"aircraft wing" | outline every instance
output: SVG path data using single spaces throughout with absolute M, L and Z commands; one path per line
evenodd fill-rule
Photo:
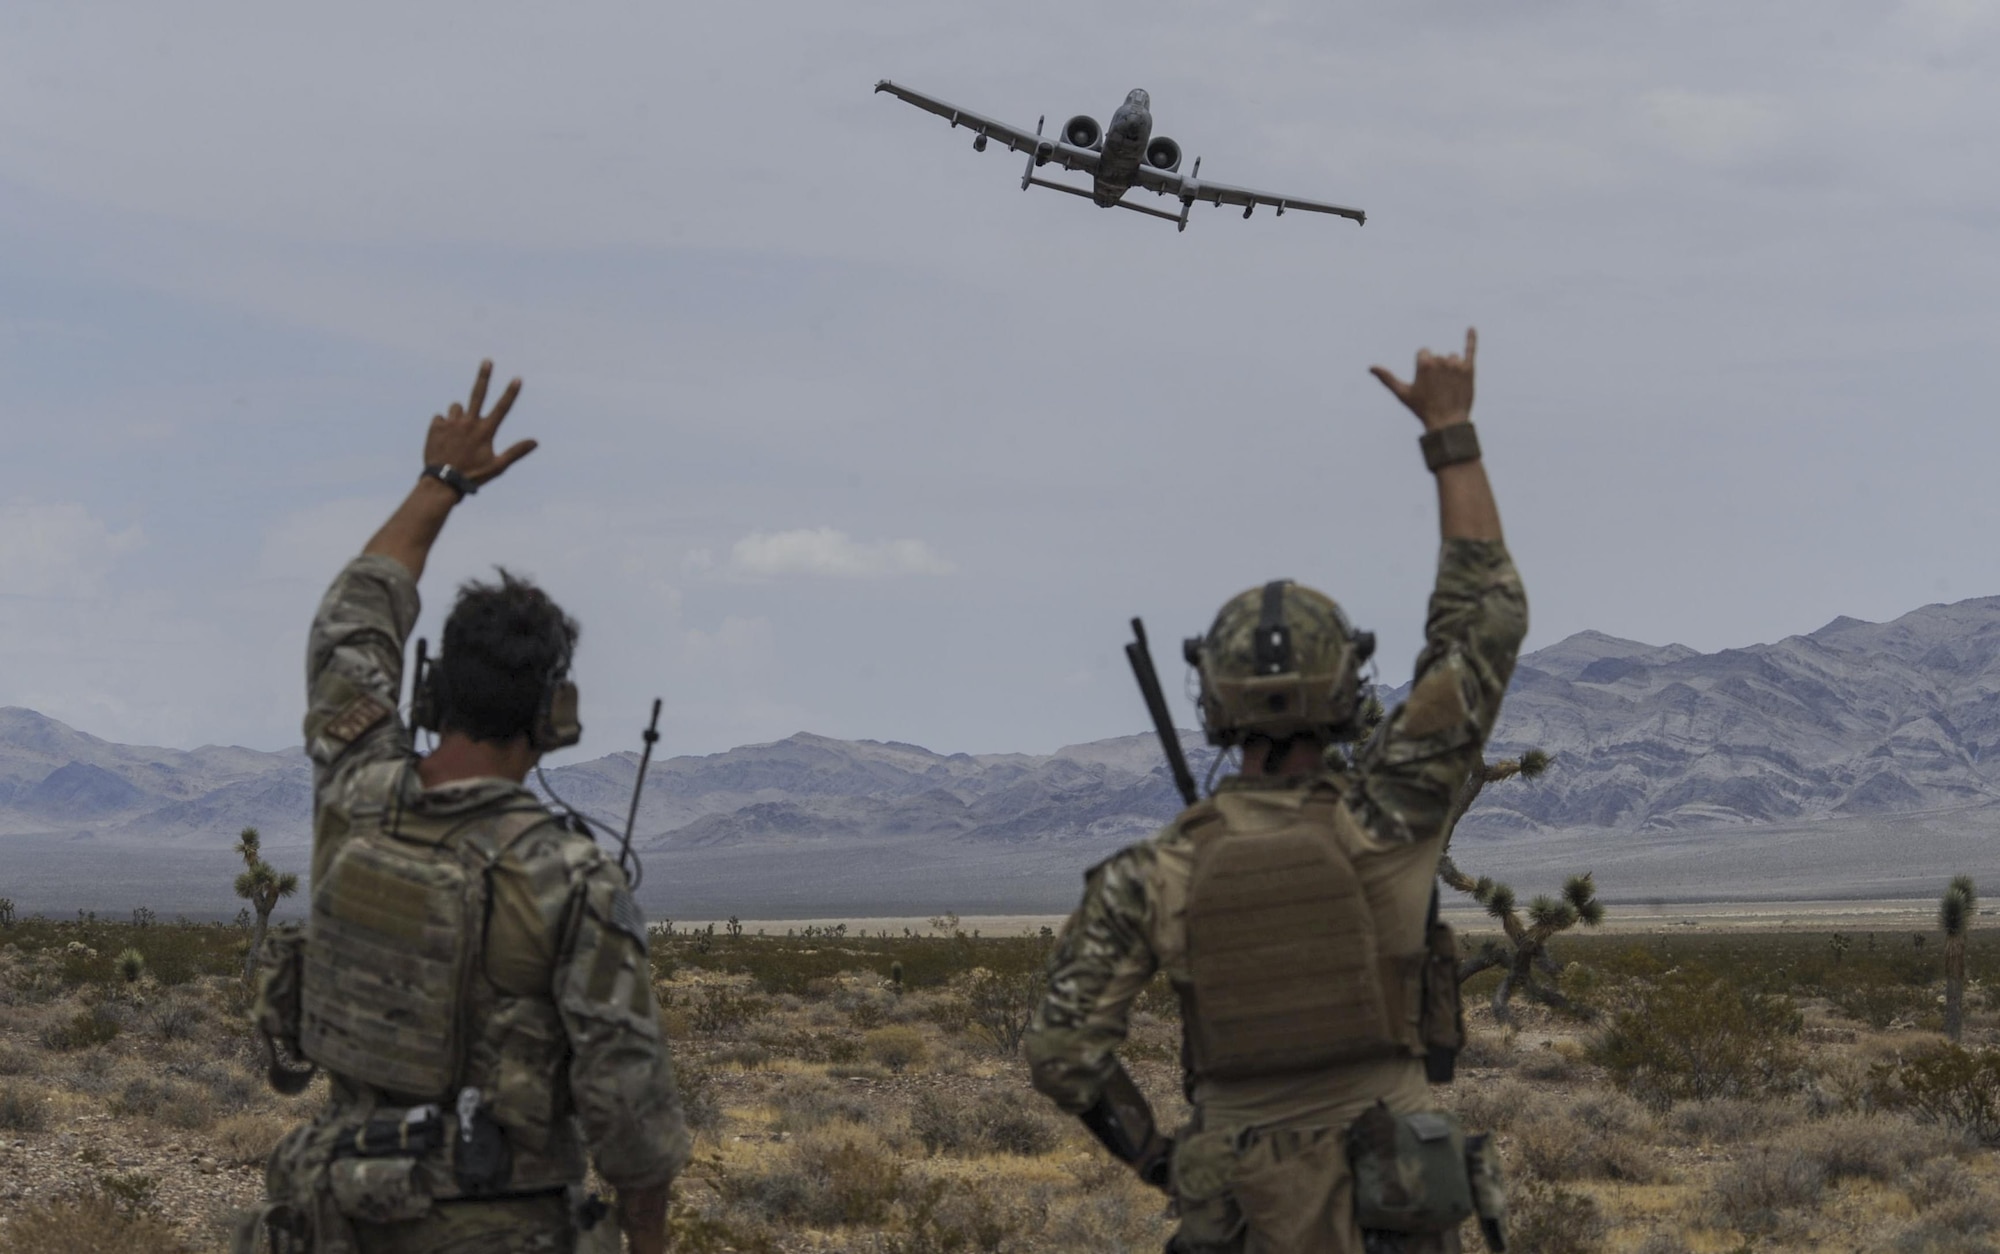
M 1096 173 L 1100 155 L 1094 150 L 1081 148 L 989 118 L 884 79 L 878 82 L 874 91 L 888 93 L 919 108 L 945 118 L 955 127 L 962 126 L 987 139 L 1005 144 L 1011 151 L 1038 154 L 1038 163 L 1054 162 L 1068 169 Z
M 1181 199 L 1185 203 L 1200 202 L 1244 207 L 1246 213 L 1257 205 L 1274 206 L 1280 214 L 1288 210 L 1297 210 L 1341 216 L 1365 225 L 1365 211 L 1302 198 L 1279 196 L 1255 190 L 1208 181 L 1143 164 L 1138 167 L 1136 183 L 1153 191 Z

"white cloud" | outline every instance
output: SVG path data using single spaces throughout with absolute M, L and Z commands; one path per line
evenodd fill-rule
M 96 596 L 117 558 L 143 544 L 143 534 L 135 527 L 117 532 L 82 505 L 71 503 L 48 504 L 13 502 L 0 507 L 0 595 L 35 598 Z
M 754 576 L 817 575 L 847 578 L 878 578 L 912 575 L 951 575 L 957 568 L 923 541 L 913 539 L 861 542 L 830 526 L 770 533 L 755 532 L 735 542 L 731 552 L 731 566 L 736 572 Z

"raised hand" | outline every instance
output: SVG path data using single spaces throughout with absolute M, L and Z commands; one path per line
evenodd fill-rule
M 538 447 L 534 439 L 519 441 L 496 455 L 493 439 L 519 393 L 522 384 L 518 377 L 510 381 L 488 415 L 481 413 L 492 372 L 491 360 L 481 362 L 467 405 L 452 404 L 446 413 L 433 417 L 426 439 L 424 454 L 426 465 L 449 465 L 478 486 L 490 481 Z
M 1414 379 L 1405 384 L 1384 366 L 1372 366 L 1370 372 L 1421 420 L 1427 430 L 1469 421 L 1474 394 L 1474 372 L 1477 344 L 1477 330 L 1468 328 L 1463 356 L 1437 356 L 1426 349 L 1417 353 Z

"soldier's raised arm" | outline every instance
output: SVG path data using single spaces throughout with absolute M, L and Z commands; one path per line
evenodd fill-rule
M 1361 800 L 1390 830 L 1416 841 L 1440 834 L 1459 784 L 1475 766 L 1496 719 L 1527 625 L 1526 594 L 1502 538 L 1500 519 L 1471 418 L 1477 333 L 1468 329 L 1464 355 L 1417 354 L 1415 376 L 1407 383 L 1379 365 L 1371 372 L 1418 417 L 1425 429 L 1419 444 L 1436 479 L 1442 540 L 1438 572 L 1411 694 L 1361 755 Z
M 1477 345 L 1477 329 L 1467 329 L 1464 355 L 1439 356 L 1420 349 L 1412 381 L 1405 383 L 1383 366 L 1371 366 L 1371 373 L 1417 416 L 1425 429 L 1419 443 L 1427 464 L 1435 475 L 1439 498 L 1441 531 L 1444 541 L 1469 540 L 1498 543 L 1502 540 L 1500 521 L 1471 417 Z
M 453 507 L 537 448 L 537 440 L 522 440 L 496 454 L 493 440 L 520 392 L 521 380 L 511 380 L 490 411 L 482 412 L 492 372 L 490 359 L 481 363 L 466 406 L 453 403 L 445 413 L 433 416 L 425 441 L 423 471 L 409 495 L 364 547 L 363 554 L 393 558 L 416 580 L 422 576 L 428 555 Z
M 417 586 L 430 550 L 455 505 L 537 447 L 531 439 L 495 454 L 492 439 L 520 391 L 520 380 L 512 380 L 489 412 L 482 412 L 493 365 L 482 361 L 467 405 L 454 404 L 432 419 L 425 439 L 423 473 L 400 506 L 334 580 L 318 608 L 308 639 L 305 744 L 315 770 L 316 796 L 323 791 L 331 775 L 371 761 L 409 756 L 410 734 L 395 715 L 402 687 L 404 645 L 421 609 Z

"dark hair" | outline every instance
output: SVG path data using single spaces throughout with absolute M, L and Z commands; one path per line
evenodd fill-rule
M 546 687 L 567 676 L 580 629 L 541 588 L 498 567 L 498 583 L 469 581 L 460 587 L 457 600 L 443 628 L 441 654 L 437 662 L 442 726 L 481 741 L 503 742 L 531 733 Z

